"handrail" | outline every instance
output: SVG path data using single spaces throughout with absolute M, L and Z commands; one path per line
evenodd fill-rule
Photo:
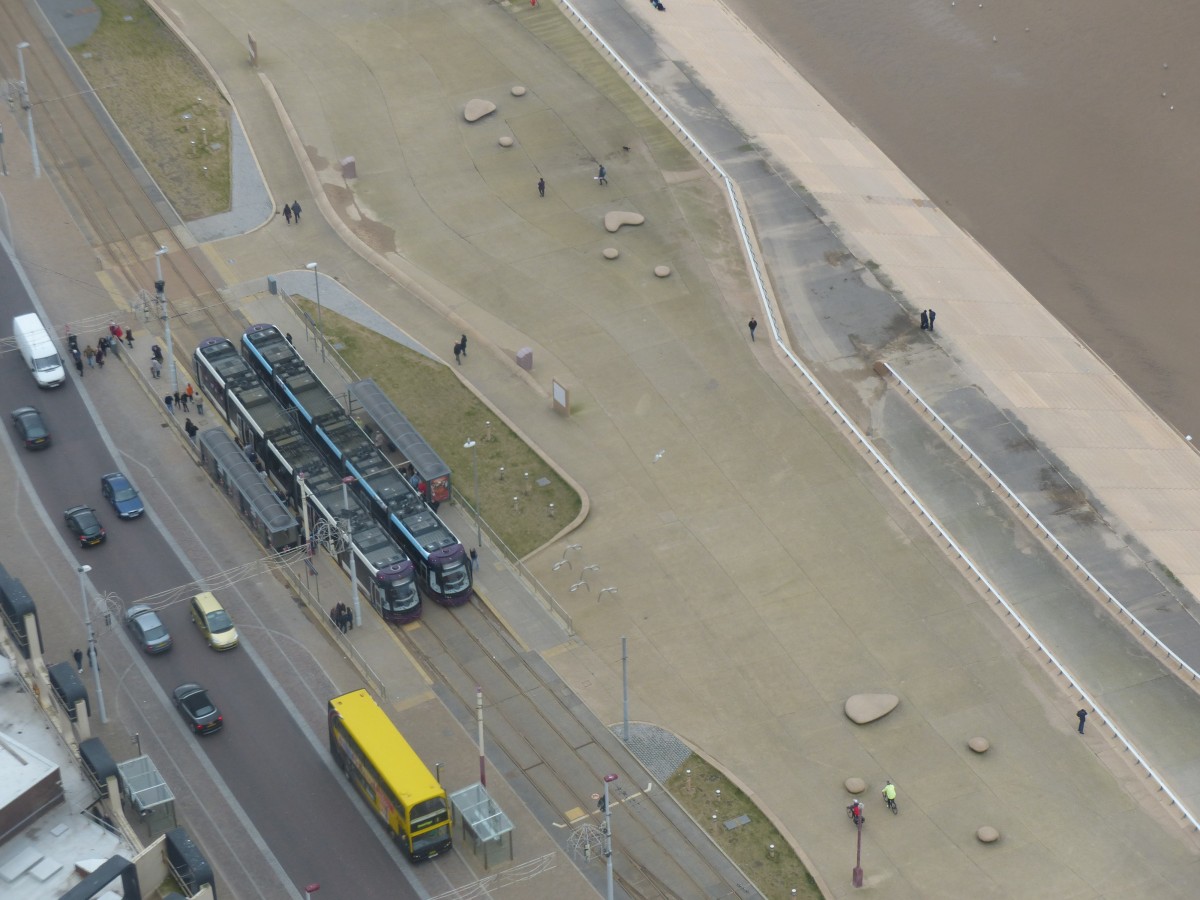
M 1011 502 L 1015 503 L 1046 540 L 1072 564 L 1085 581 L 1106 598 L 1107 602 L 1115 606 L 1135 625 L 1141 630 L 1142 635 L 1151 639 L 1154 649 L 1160 649 L 1195 681 L 1200 680 L 1200 672 L 1183 659 L 1165 643 L 1133 613 L 1077 558 L 988 464 L 954 430 L 892 366 L 888 364 L 888 370 L 922 408 L 953 440 L 1004 492 Z
M 1046 657 L 1084 701 L 1098 714 L 1117 739 L 1182 812 L 1194 830 L 1200 831 L 1200 823 L 1190 811 L 1063 665 L 1057 659 L 958 543 L 919 499 L 785 342 L 774 313 L 762 274 L 762 267 L 746 224 L 747 219 L 734 182 L 698 141 L 575 7 L 570 0 L 558 0 L 559 4 L 573 16 L 582 30 L 609 54 L 615 64 L 643 93 L 659 114 L 676 127 L 680 134 L 701 158 L 708 163 L 721 179 L 728 195 L 743 247 L 770 330 L 778 347 L 842 425 L 848 430 L 858 444 L 879 467 L 946 544 L 977 578 L 979 584 L 1002 605 L 1009 616 Z

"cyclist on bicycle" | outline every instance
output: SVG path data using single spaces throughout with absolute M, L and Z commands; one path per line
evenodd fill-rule
M 896 788 L 889 778 L 881 792 L 888 807 L 895 810 L 896 806 L 895 802 L 896 798 Z
M 850 816 L 856 824 L 861 824 L 865 819 L 861 802 L 856 798 L 847 809 Z

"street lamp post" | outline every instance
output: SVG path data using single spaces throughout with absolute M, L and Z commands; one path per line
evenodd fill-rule
M 350 514 L 350 508 L 348 496 L 348 485 L 355 481 L 354 476 L 346 476 L 342 479 L 343 489 L 343 508 L 346 514 L 346 546 L 350 561 L 352 603 L 355 627 L 360 627 L 362 623 L 359 592 L 357 587 L 356 562 L 353 546 L 353 521 Z
M 27 127 L 29 138 L 35 178 L 40 177 L 40 161 L 38 155 L 32 115 L 32 105 L 29 94 L 24 61 L 23 51 L 31 46 L 28 41 L 21 41 L 16 46 L 19 62 L 21 102 L 27 114 Z
M 161 246 L 155 251 L 156 274 L 155 289 L 160 308 L 160 315 L 164 328 L 164 338 L 167 345 L 166 349 L 168 372 L 172 394 L 178 394 L 177 372 L 174 359 L 170 320 L 165 293 L 165 283 L 162 272 L 162 257 L 169 251 L 165 246 Z
M 80 591 L 88 637 L 88 657 L 93 673 L 100 720 L 102 724 L 107 724 L 107 716 L 103 697 L 98 660 L 95 635 L 87 596 L 86 581 L 86 575 L 91 571 L 92 567 L 88 565 L 81 565 L 76 568 L 79 575 Z
M 477 530 L 477 548 L 482 549 L 481 544 L 480 503 L 477 449 L 477 443 L 474 439 L 470 439 L 464 444 L 464 448 L 472 451 L 474 475 L 475 499 L 475 515 Z
M 325 353 L 324 338 L 322 318 L 322 308 L 320 296 L 318 268 L 318 262 L 310 262 L 305 267 L 314 273 L 315 299 L 318 311 L 318 317 L 317 324 L 321 347 L 322 360 L 325 360 Z
M 609 799 L 609 784 L 619 779 L 615 773 L 604 776 L 604 848 L 603 852 L 606 860 L 606 867 L 607 876 L 606 885 L 607 889 L 606 896 L 607 900 L 613 900 L 614 894 L 611 818 Z

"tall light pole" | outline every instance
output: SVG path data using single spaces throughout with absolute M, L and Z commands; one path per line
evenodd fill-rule
M 91 571 L 92 567 L 88 565 L 81 565 L 76 568 L 79 575 L 80 591 L 88 637 L 88 658 L 93 672 L 100 720 L 103 725 L 108 723 L 102 690 L 94 630 L 87 596 L 86 581 L 86 575 Z
M 318 267 L 318 262 L 311 262 L 306 264 L 306 268 L 312 271 L 314 275 L 315 295 L 315 299 L 318 311 L 318 318 L 317 322 L 320 339 L 322 359 L 325 360 L 325 353 L 324 338 L 322 318 L 322 307 L 320 297 Z
M 477 530 L 477 548 L 481 549 L 480 499 L 479 490 L 478 464 L 477 457 L 477 442 L 471 438 L 463 445 L 465 449 L 470 449 L 472 453 L 474 473 L 475 503 L 475 514 Z
M 357 587 L 356 562 L 353 546 L 353 521 L 350 514 L 351 510 L 348 497 L 348 485 L 355 481 L 354 476 L 346 476 L 342 479 L 343 489 L 343 508 L 346 514 L 346 537 L 347 549 L 350 559 L 351 587 L 351 596 L 355 627 L 361 626 L 362 622 L 359 592 Z
M 164 328 L 164 336 L 167 346 L 166 350 L 168 370 L 172 393 L 178 393 L 177 369 L 176 370 L 170 326 L 170 320 L 165 293 L 165 283 L 162 272 L 162 258 L 169 250 L 164 246 L 160 246 L 155 253 L 156 271 L 155 289 L 160 308 L 160 315 Z
M 32 115 L 32 106 L 29 94 L 24 61 L 23 51 L 31 46 L 28 41 L 22 41 L 16 45 L 19 60 L 21 103 L 27 114 L 27 126 L 34 169 L 35 178 L 40 177 L 40 163 L 37 148 Z
M 607 879 L 607 891 L 606 896 L 607 900 L 613 900 L 614 893 L 613 874 L 611 817 L 609 801 L 609 784 L 619 779 L 615 773 L 604 776 L 604 786 L 603 809 L 605 818 L 604 825 L 604 848 L 603 853 L 606 859 Z

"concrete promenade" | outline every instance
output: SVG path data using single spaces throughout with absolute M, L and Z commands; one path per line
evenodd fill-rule
M 418 342 L 441 353 L 465 329 L 473 353 L 459 373 L 587 488 L 594 512 L 571 539 L 601 571 L 582 597 L 550 569 L 564 548 L 555 545 L 529 561 L 572 613 L 580 640 L 535 642 L 560 675 L 605 722 L 620 718 L 620 636 L 629 636 L 634 717 L 670 728 L 734 775 L 793 837 L 833 896 L 848 894 L 853 845 L 840 784 L 849 774 L 900 785 L 902 819 L 871 817 L 865 863 L 869 883 L 895 896 L 1189 896 L 1197 849 L 1102 735 L 1074 733 L 1076 698 L 1062 693 L 797 384 L 762 327 L 752 345 L 744 323 L 757 307 L 719 189 L 555 8 L 459 4 L 430 9 L 267 2 L 244 10 L 200 2 L 183 28 L 228 87 L 277 203 L 298 197 L 307 210 L 302 226 L 268 225 L 202 250 L 232 286 L 312 261 Z M 718 139 L 750 204 L 770 270 L 781 331 L 799 351 L 982 562 L 1137 743 L 1189 798 L 1197 792 L 1198 700 L 1110 621 L 869 370 L 885 354 L 930 400 L 984 439 L 1022 485 L 1066 518 L 1074 541 L 1109 551 L 1136 600 L 1190 618 L 1190 596 L 1147 584 L 1137 551 L 1146 547 L 1191 587 L 1196 457 L 877 153 L 714 1 L 698 0 L 657 14 L 646 4 L 585 9 L 632 63 L 660 82 L 665 102 Z M 840 712 L 848 694 L 880 690 L 901 695 L 901 708 L 876 726 L 855 729 Z M 513 620 L 538 614 L 501 567 L 481 579 L 487 597 Z M 572 388 L 574 415 L 565 421 L 550 413 L 544 392 L 553 376 Z M 646 225 L 609 236 L 598 220 L 614 208 L 645 213 Z M 461 105 L 479 95 L 501 108 L 475 127 L 462 123 Z M 511 365 L 512 352 L 533 346 L 537 392 Z M 914 310 L 932 305 L 940 312 L 934 339 L 915 329 Z M 259 38 L 261 76 L 244 66 L 245 30 Z M 867 260 L 904 291 L 907 307 L 878 288 Z M 978 845 L 973 831 L 989 823 L 1005 835 L 995 847 Z M 360 179 L 345 183 L 334 161 L 356 155 Z M 995 749 L 977 758 L 964 745 L 982 733 Z M 608 166 L 607 188 L 592 180 L 598 163 Z M 672 266 L 670 279 L 653 278 L 656 264 Z

